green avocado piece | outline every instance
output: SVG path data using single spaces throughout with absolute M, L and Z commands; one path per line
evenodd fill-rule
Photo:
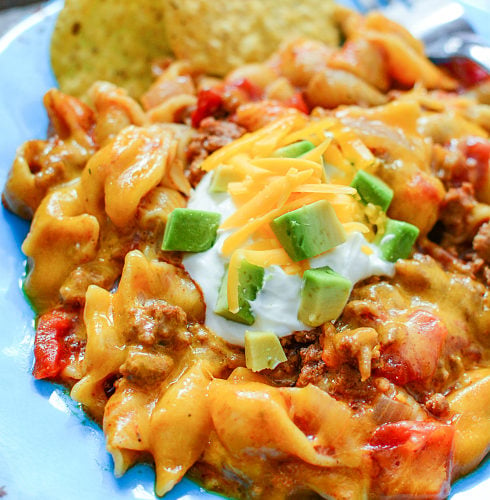
M 409 223 L 392 219 L 388 219 L 386 224 L 384 233 L 376 237 L 375 242 L 378 246 L 384 259 L 390 262 L 394 262 L 401 258 L 406 258 L 410 255 L 413 246 L 419 234 L 419 229 L 415 226 Z
M 214 311 L 217 314 L 230 320 L 248 325 L 252 325 L 255 320 L 251 307 L 250 302 L 254 300 L 263 285 L 264 277 L 264 268 L 250 263 L 243 259 L 238 272 L 239 288 L 238 294 L 239 308 L 237 313 L 230 312 L 228 308 L 227 289 L 228 275 L 228 271 L 225 272 L 221 284 L 216 305 Z
M 296 158 L 300 157 L 315 148 L 315 145 L 310 141 L 306 140 L 302 140 L 288 145 L 280 148 L 275 151 L 272 156 L 275 157 L 292 158 Z
M 327 266 L 318 268 L 306 270 L 303 275 L 303 285 L 301 293 L 301 299 L 297 317 L 306 325 L 316 327 L 328 321 L 337 319 L 343 311 L 349 297 L 352 286 L 351 281 L 337 273 Z
M 359 170 L 356 174 L 351 184 L 358 192 L 362 202 L 366 204 L 371 203 L 380 206 L 384 212 L 386 212 L 393 198 L 393 190 L 385 183 L 377 177 L 368 173 L 363 170 Z
M 232 165 L 224 164 L 220 164 L 213 173 L 212 181 L 210 187 L 210 192 L 227 192 L 229 182 L 238 182 L 243 180 L 243 175 Z
M 265 369 L 273 369 L 279 364 L 287 360 L 287 358 L 281 345 L 278 337 L 273 332 L 253 331 L 245 331 L 245 349 L 246 367 L 255 372 Z
M 219 213 L 183 208 L 176 208 L 170 214 L 165 229 L 162 245 L 162 250 L 196 252 L 202 252 L 212 247 L 215 242 L 221 216 Z
M 274 219 L 270 225 L 273 231 L 286 251 L 293 261 L 298 261 L 316 256 L 346 241 L 346 233 L 333 208 L 327 201 L 321 200 L 282 215 Z

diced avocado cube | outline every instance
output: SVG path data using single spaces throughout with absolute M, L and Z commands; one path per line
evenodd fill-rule
M 415 226 L 409 223 L 392 219 L 388 219 L 386 224 L 384 233 L 380 235 L 375 239 L 375 243 L 379 246 L 382 255 L 384 259 L 390 262 L 394 262 L 401 258 L 406 258 L 410 255 L 413 246 L 419 235 L 419 229 Z
M 240 265 L 238 273 L 239 286 L 238 297 L 239 309 L 237 313 L 230 312 L 228 308 L 227 290 L 228 276 L 228 271 L 226 271 L 221 284 L 216 305 L 214 311 L 217 314 L 230 320 L 248 325 L 252 325 L 255 320 L 250 304 L 256 297 L 263 285 L 264 277 L 264 268 L 250 263 L 244 259 Z
M 384 212 L 386 212 L 393 198 L 393 190 L 385 183 L 381 179 L 362 170 L 359 170 L 356 174 L 351 184 L 358 192 L 362 202 L 366 204 L 371 203 L 380 206 Z
M 281 345 L 278 337 L 273 332 L 251 331 L 246 331 L 245 336 L 245 347 L 246 367 L 255 372 L 265 369 L 273 369 L 279 364 L 287 360 L 287 358 Z
M 210 187 L 210 192 L 227 192 L 229 182 L 238 182 L 243 180 L 243 174 L 232 165 L 224 164 L 220 164 L 213 173 L 212 181 Z
M 197 252 L 202 252 L 212 247 L 215 242 L 221 216 L 219 213 L 183 208 L 176 208 L 170 214 L 165 229 L 162 245 L 162 250 Z
M 292 158 L 296 158 L 300 157 L 315 148 L 315 145 L 310 141 L 306 140 L 302 140 L 277 149 L 273 154 L 274 157 Z
M 316 327 L 328 321 L 337 319 L 343 311 L 349 297 L 352 288 L 352 284 L 350 280 L 333 271 L 330 267 L 326 266 L 318 268 L 306 270 L 303 275 L 303 285 L 301 293 L 301 299 L 298 314 L 298 318 L 306 325 Z
M 273 231 L 286 251 L 293 261 L 298 261 L 316 256 L 346 241 L 346 233 L 333 208 L 327 201 L 321 200 L 282 215 L 274 219 L 270 224 Z

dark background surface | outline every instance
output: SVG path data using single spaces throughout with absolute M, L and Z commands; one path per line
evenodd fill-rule
M 43 2 L 36 0 L 0 0 L 0 37 L 21 21 L 35 12 L 39 9 Z
M 17 6 L 21 6 L 33 3 L 36 3 L 36 0 L 0 0 L 0 9 L 4 9 Z

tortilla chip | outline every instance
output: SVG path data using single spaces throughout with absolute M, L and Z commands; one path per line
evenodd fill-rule
M 334 19 L 335 5 L 332 0 L 169 0 L 165 12 L 165 27 L 170 46 L 177 57 L 187 59 L 198 69 L 217 75 L 223 75 L 232 69 L 246 63 L 263 61 L 275 50 L 284 39 L 301 36 L 320 40 L 330 45 L 339 45 L 340 35 Z
M 165 0 L 66 0 L 65 5 L 58 18 L 51 42 L 51 60 L 53 69 L 61 90 L 74 96 L 82 96 L 94 81 L 107 80 L 124 87 L 133 97 L 137 97 L 145 91 L 152 81 L 151 62 L 156 59 L 171 54 L 164 31 L 163 14 Z

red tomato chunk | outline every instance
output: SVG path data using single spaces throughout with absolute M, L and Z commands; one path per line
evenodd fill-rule
M 370 441 L 371 457 L 374 465 L 373 472 L 373 481 L 380 495 L 413 497 L 418 496 L 425 499 L 441 499 L 446 497 L 450 490 L 450 483 L 452 464 L 454 432 L 453 426 L 434 421 L 401 421 L 382 425 L 377 428 Z
M 443 66 L 447 68 L 452 75 L 460 82 L 463 87 L 469 88 L 488 79 L 489 75 L 485 70 L 476 63 L 468 59 L 461 58 L 457 58 L 443 65 Z
M 74 327 L 77 316 L 73 313 L 60 310 L 54 310 L 40 316 L 38 322 L 36 332 L 34 350 L 35 362 L 33 374 L 36 379 L 53 378 L 57 376 L 66 365 L 70 354 L 70 345 L 66 341 L 67 337 L 73 332 Z
M 422 382 L 431 380 L 437 367 L 438 360 L 448 333 L 446 327 L 442 321 L 429 311 L 417 310 L 406 319 L 406 334 L 382 350 L 381 361 L 377 373 L 400 385 L 416 381 Z
M 294 108 L 305 114 L 309 114 L 309 109 L 301 92 L 297 92 L 299 93 L 294 94 L 290 99 L 285 102 L 285 105 L 288 107 Z
M 198 95 L 197 108 L 193 112 L 191 116 L 192 125 L 194 128 L 198 128 L 202 120 L 207 117 L 212 116 L 223 106 L 223 100 L 220 92 L 214 89 L 205 89 L 200 91 Z

